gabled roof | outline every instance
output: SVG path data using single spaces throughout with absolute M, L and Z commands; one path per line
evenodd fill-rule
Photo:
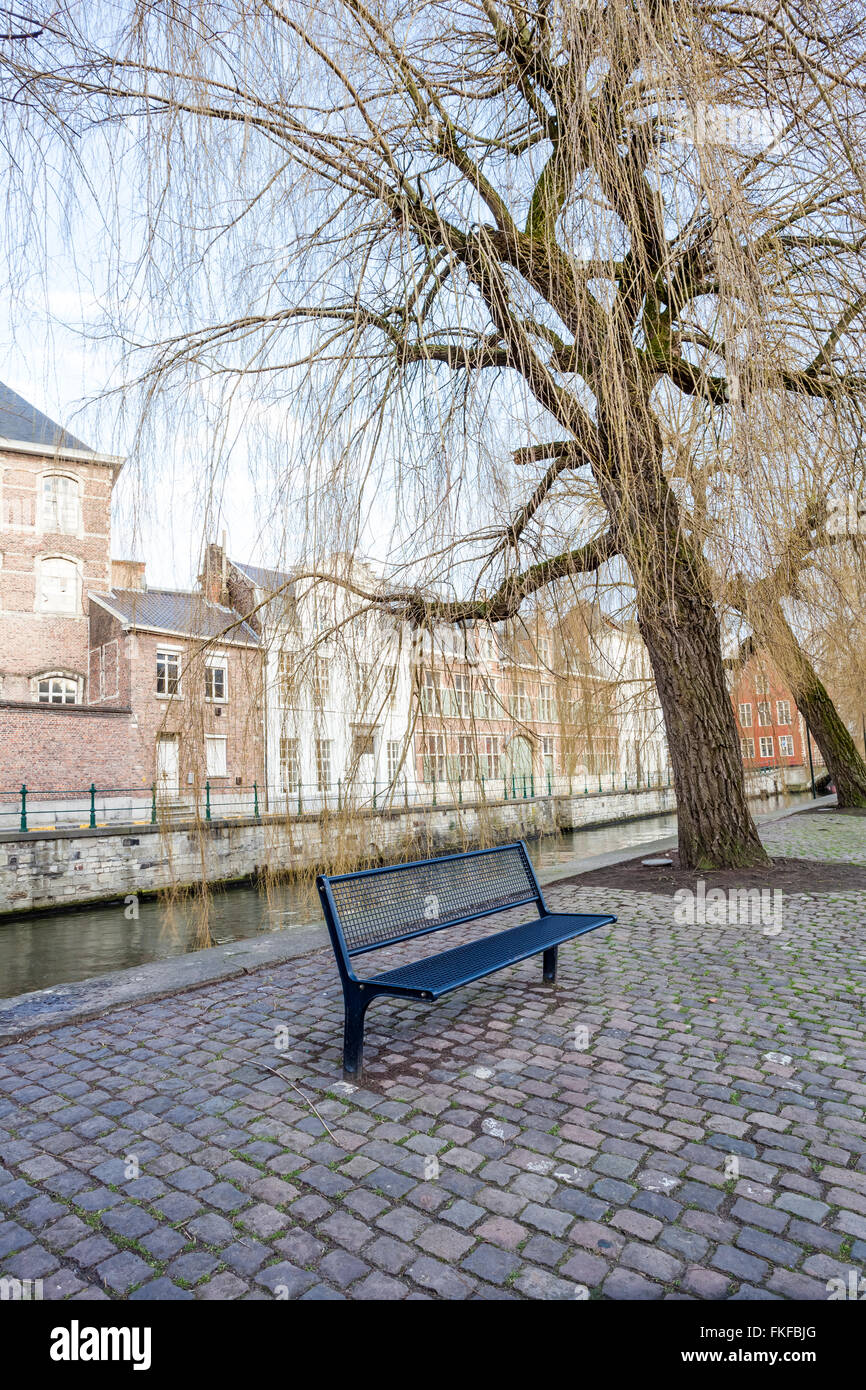
M 235 610 L 205 599 L 200 592 L 153 589 L 141 590 L 112 590 L 105 594 L 90 593 L 90 597 L 111 613 L 128 629 L 204 639 L 218 639 L 228 644 L 260 646 L 259 638 L 253 629 Z
M 0 382 L 0 439 L 44 448 L 48 451 L 59 449 L 73 450 L 93 454 L 92 449 L 45 415 L 6 385 Z
M 228 562 L 258 587 L 267 593 L 274 593 L 278 590 L 282 590 L 288 585 L 293 585 L 293 580 L 291 574 L 280 570 L 261 567 L 234 561 Z M 286 595 L 291 597 L 294 588 L 286 589 Z

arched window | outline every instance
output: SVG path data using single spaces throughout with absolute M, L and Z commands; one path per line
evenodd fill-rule
M 80 678 L 62 673 L 44 673 L 34 679 L 35 700 L 40 703 L 57 704 L 75 704 L 79 702 L 81 685 Z
M 74 561 L 61 557 L 48 557 L 41 560 L 39 574 L 39 587 L 37 604 L 40 611 L 70 614 L 79 612 L 79 580 L 78 569 Z
M 80 485 L 77 479 L 61 474 L 52 474 L 43 476 L 42 489 L 42 527 L 46 533 L 78 534 L 81 526 L 81 510 Z

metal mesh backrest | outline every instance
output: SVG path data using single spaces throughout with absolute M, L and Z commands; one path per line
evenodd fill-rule
M 521 844 L 488 851 L 398 866 L 330 880 L 330 888 L 349 953 L 383 945 L 420 931 L 428 931 L 503 907 L 528 903 L 537 898 L 537 891 Z

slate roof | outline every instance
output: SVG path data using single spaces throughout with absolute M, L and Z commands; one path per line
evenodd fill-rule
M 41 412 L 4 384 L 0 382 L 0 439 L 39 446 L 49 449 L 61 448 L 93 453 L 91 448 Z
M 267 593 L 273 593 L 284 586 L 292 584 L 292 574 L 279 570 L 260 567 L 235 561 L 230 561 L 234 568 L 242 573 L 253 583 Z M 286 590 L 287 596 L 293 593 L 292 589 Z
M 91 597 L 115 615 L 127 628 L 168 633 L 198 638 L 221 638 L 226 642 L 252 646 L 260 646 L 259 637 L 248 623 L 233 609 L 205 600 L 199 592 L 156 589 L 138 590 L 111 589 L 107 594 L 91 593 Z

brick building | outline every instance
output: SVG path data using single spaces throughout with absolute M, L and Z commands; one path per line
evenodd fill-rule
M 22 783 L 33 789 L 78 789 L 95 780 L 105 785 L 125 785 L 129 775 L 131 725 L 129 709 L 119 706 L 109 712 L 89 709 L 86 699 L 89 640 L 88 608 L 90 591 L 110 585 L 111 493 L 124 460 L 94 451 L 8 388 L 0 384 L 0 795 L 17 792 Z
M 155 779 L 172 797 L 212 779 L 215 794 L 260 780 L 262 766 L 258 686 L 260 665 L 258 636 L 235 613 L 195 593 L 147 590 L 141 562 L 111 560 L 111 496 L 124 460 L 94 451 L 8 388 L 0 384 L 0 806 L 9 807 L 24 783 L 31 795 L 83 793 L 91 785 L 147 795 Z
M 752 655 L 733 679 L 731 693 L 741 744 L 743 763 L 747 770 L 778 766 L 803 766 L 808 760 L 804 722 L 791 693 L 765 652 Z
M 136 587 L 118 587 L 91 595 L 88 697 L 91 708 L 126 707 L 132 712 L 138 763 L 149 786 L 154 780 L 164 797 L 182 797 L 209 784 L 213 798 L 236 804 L 241 798 L 240 788 L 251 797 L 254 784 L 264 784 L 261 720 L 261 649 L 258 635 L 234 610 L 193 591 L 147 589 L 141 566 Z M 114 570 L 120 581 L 136 577 L 129 563 Z

